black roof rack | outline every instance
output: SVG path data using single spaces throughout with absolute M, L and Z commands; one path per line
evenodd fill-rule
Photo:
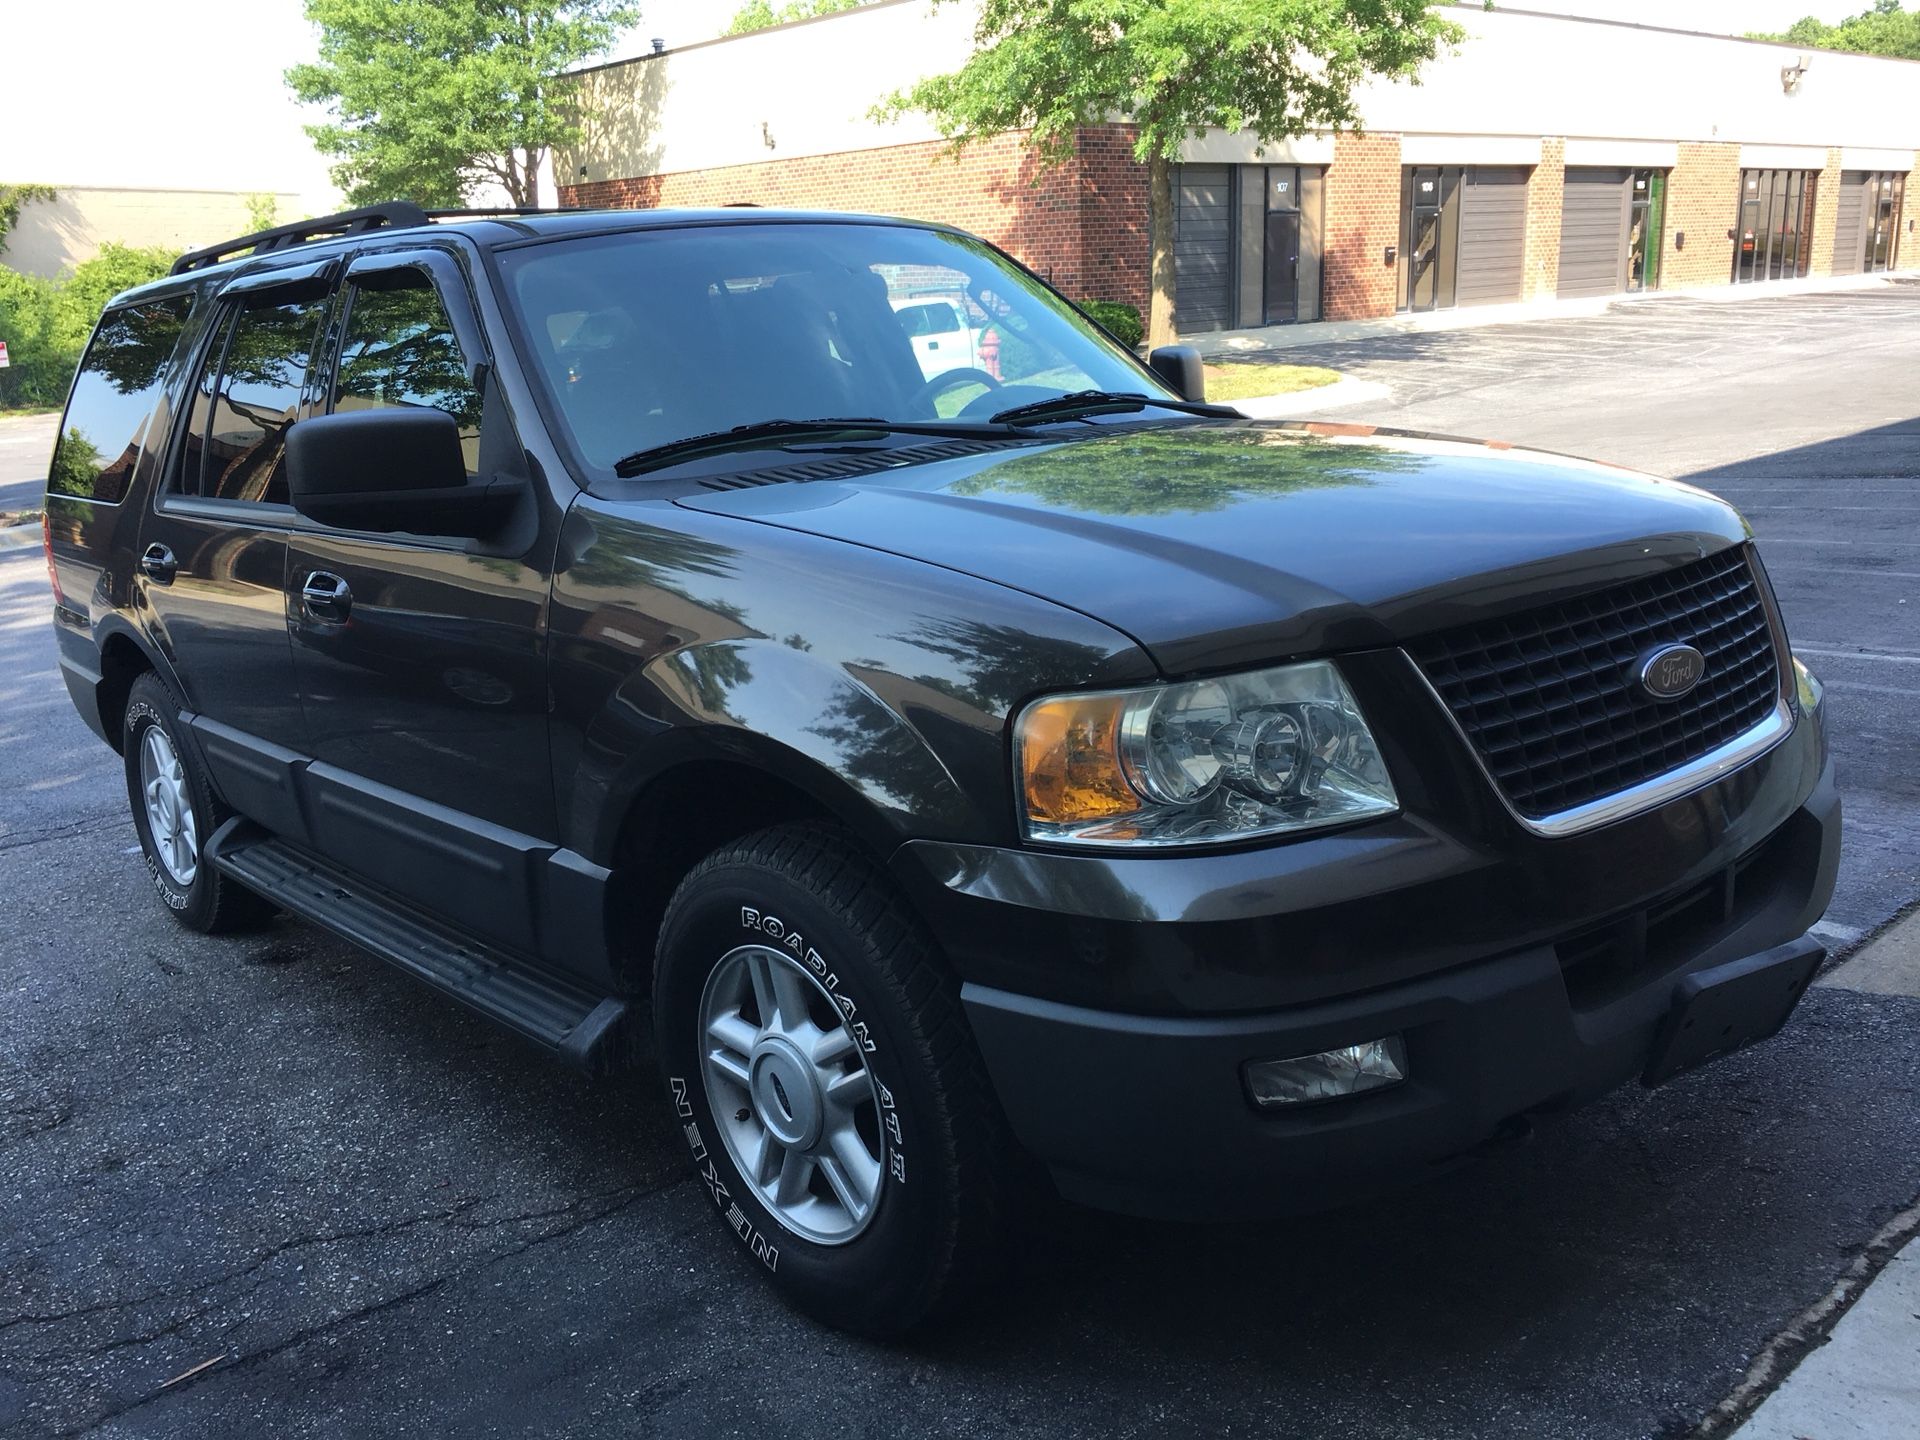
M 398 201 L 360 208 L 264 230 L 181 255 L 173 264 L 169 273 L 176 275 L 203 268 L 245 252 L 260 254 L 321 240 L 391 228 L 412 228 L 443 219 L 471 219 L 569 213 L 566 208 L 504 207 L 426 210 L 411 203 Z
M 176 275 L 207 267 L 243 252 L 265 253 L 339 236 L 364 233 L 383 228 L 407 228 L 429 224 L 432 217 L 421 208 L 408 202 L 389 202 L 271 228 L 181 255 L 173 264 L 169 273 Z

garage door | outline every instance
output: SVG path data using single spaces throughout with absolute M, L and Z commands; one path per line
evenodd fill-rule
M 1842 176 L 1837 203 L 1832 273 L 1839 275 L 1855 274 L 1861 272 L 1865 245 L 1865 218 L 1869 202 L 1869 176 L 1867 172 L 1845 171 Z
M 1518 301 L 1523 290 L 1527 185 L 1528 171 L 1523 167 L 1471 167 L 1466 170 L 1459 199 L 1461 203 L 1455 302 L 1461 306 Z
M 1610 295 L 1626 289 L 1626 242 L 1630 173 L 1620 169 L 1570 168 L 1565 173 L 1557 295 L 1564 298 Z
M 1227 328 L 1229 322 L 1231 283 L 1230 244 L 1231 199 L 1229 166 L 1180 166 L 1177 177 L 1175 263 L 1177 327 L 1181 333 Z

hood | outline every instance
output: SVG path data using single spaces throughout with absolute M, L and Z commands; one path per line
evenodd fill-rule
M 1740 542 L 1748 532 L 1732 507 L 1702 491 L 1608 466 L 1504 446 L 1344 424 L 1228 422 L 1142 428 L 892 469 L 864 477 L 699 493 L 678 503 L 912 557 L 1041 596 L 1097 618 L 1135 638 L 1169 675 L 1400 642 L 1423 633 L 1665 569 Z

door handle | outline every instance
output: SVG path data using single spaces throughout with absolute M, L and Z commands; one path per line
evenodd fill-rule
M 303 583 L 302 599 L 306 609 L 320 618 L 344 622 L 351 608 L 350 588 L 345 580 L 331 573 L 315 571 L 309 574 Z
M 177 560 L 170 548 L 163 544 L 156 543 L 149 546 L 142 555 L 139 562 L 139 569 L 154 583 L 164 585 L 172 583 L 177 573 Z

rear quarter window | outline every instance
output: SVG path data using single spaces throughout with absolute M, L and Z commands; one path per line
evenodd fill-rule
M 117 504 L 124 498 L 145 437 L 147 423 L 190 314 L 194 297 L 184 294 L 139 302 L 106 312 L 99 323 L 80 365 L 49 470 L 48 495 Z

